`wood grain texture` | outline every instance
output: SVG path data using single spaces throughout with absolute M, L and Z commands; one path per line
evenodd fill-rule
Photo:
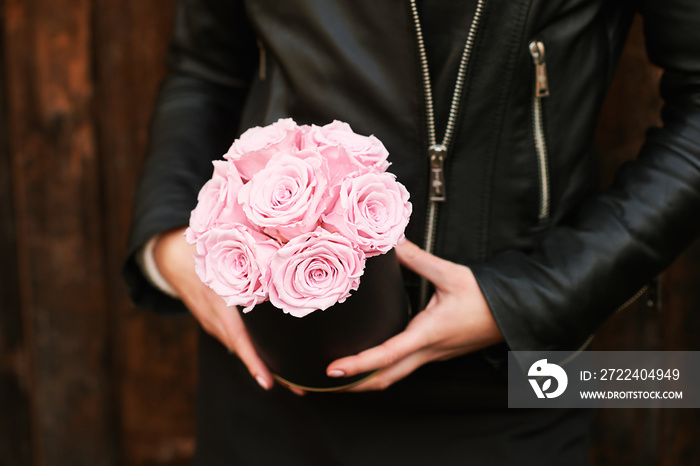
M 12 166 L 8 142 L 8 117 L 5 93 L 0 93 L 0 414 L 0 461 L 1 465 L 29 465 L 31 461 L 30 422 L 30 410 L 28 378 L 29 365 L 25 346 L 17 271 L 16 243 L 11 173 Z M 3 14 L 0 18 L 0 89 L 5 89 L 6 63 L 4 52 L 4 8 L 0 8 Z
M 700 350 L 698 339 L 700 332 L 700 241 L 696 241 L 665 273 L 661 329 L 661 350 Z M 697 465 L 700 461 L 700 409 L 674 410 L 669 409 L 659 412 L 658 440 L 659 448 L 659 464 L 664 466 L 687 465 Z
M 96 120 L 100 161 L 100 176 L 105 208 L 101 219 L 104 229 L 106 276 L 114 344 L 112 351 L 115 363 L 116 405 L 119 416 L 120 464 L 129 465 L 189 464 L 194 450 L 194 416 L 193 405 L 196 382 L 196 326 L 193 319 L 159 317 L 133 307 L 128 298 L 120 271 L 123 260 L 134 192 L 147 142 L 149 120 L 159 83 L 165 72 L 165 52 L 172 32 L 174 1 L 110 0 L 95 0 L 94 24 Z
M 591 346 L 596 350 L 628 350 L 632 351 L 671 350 L 700 351 L 697 336 L 700 332 L 700 301 L 697 294 L 700 289 L 700 242 L 696 242 L 670 267 L 660 277 L 660 307 L 652 308 L 647 305 L 649 292 L 632 305 L 608 320 L 597 334 Z M 593 432 L 594 442 L 589 462 L 590 466 L 625 465 L 696 465 L 700 460 L 700 450 L 697 440 L 700 436 L 700 418 L 696 410 L 623 409 L 600 409 Z M 650 65 L 646 55 L 640 18 L 636 18 L 619 67 L 605 104 L 598 129 L 597 139 L 601 154 L 601 164 L 604 186 L 611 184 L 616 169 L 625 162 L 636 157 L 643 143 L 645 132 L 650 126 L 661 126 L 660 113 L 662 102 L 658 92 L 661 70 Z
M 12 157 L 19 283 L 27 348 L 33 362 L 30 373 L 33 437 L 33 465 L 113 465 L 113 418 L 110 407 L 109 338 L 103 264 L 101 258 L 103 247 L 99 220 L 102 211 L 97 173 L 98 166 L 92 113 L 93 95 L 90 21 L 92 10 L 90 0 L 8 0 L 5 5 L 5 47 L 8 66 L 6 70 L 9 123 L 9 145 Z

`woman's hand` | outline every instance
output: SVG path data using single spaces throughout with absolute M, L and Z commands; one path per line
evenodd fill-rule
M 365 372 L 379 370 L 374 376 L 348 391 L 382 390 L 405 377 L 427 362 L 449 359 L 490 346 L 504 340 L 472 273 L 469 268 L 437 257 L 424 251 L 408 240 L 396 247 L 399 260 L 403 265 L 429 280 L 435 285 L 436 291 L 424 311 L 417 314 L 404 331 L 380 345 L 355 355 L 334 361 L 327 368 L 327 375 L 337 377 L 350 376 Z
M 269 370 L 256 353 L 238 311 L 227 307 L 224 301 L 213 291 L 200 280 L 195 271 L 193 256 L 196 250 L 194 246 L 187 243 L 184 237 L 184 228 L 163 233 L 158 239 L 154 251 L 154 258 L 160 272 L 176 291 L 184 303 L 206 331 L 220 341 L 233 353 L 237 354 L 261 387 L 267 390 L 275 383 Z M 302 393 L 297 390 L 291 390 L 298 394 Z

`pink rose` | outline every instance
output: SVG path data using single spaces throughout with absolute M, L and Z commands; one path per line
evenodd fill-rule
M 318 152 L 310 149 L 298 151 L 293 149 L 280 152 L 272 158 L 264 169 L 255 174 L 251 180 L 240 189 L 238 199 L 244 212 L 252 224 L 260 228 L 266 233 L 285 242 L 295 236 L 315 230 L 327 202 L 327 164 Z
M 197 252 L 195 256 L 195 270 L 201 280 L 223 298 L 228 306 L 244 306 L 243 312 L 248 312 L 257 304 L 267 300 L 267 285 L 270 280 L 270 260 L 280 247 L 278 243 L 260 233 L 241 225 L 237 225 L 229 228 L 214 228 L 203 234 L 197 241 Z
M 343 303 L 353 290 L 358 288 L 365 264 L 365 256 L 351 241 L 337 234 L 330 233 L 320 228 L 315 231 L 292 239 L 272 257 L 271 264 L 272 279 L 269 285 L 269 299 L 273 305 L 296 317 L 303 317 L 318 309 L 324 310 L 336 303 Z
M 337 232 L 357 243 L 367 257 L 383 254 L 393 248 L 404 235 L 405 228 L 408 223 L 412 209 L 408 193 L 404 186 L 396 180 L 394 175 L 389 173 L 367 173 L 356 177 L 345 179 L 338 189 L 335 203 L 323 217 L 323 227 L 330 231 Z
M 280 151 L 299 147 L 302 130 L 291 118 L 281 119 L 274 123 L 264 127 L 253 127 L 244 132 L 233 144 L 224 157 L 235 164 L 244 181 L 250 180 L 257 172 L 264 168 L 267 163 L 274 155 Z
M 192 245 L 197 238 L 210 229 L 219 225 L 237 223 L 248 224 L 247 218 L 238 203 L 238 191 L 244 185 L 235 167 L 231 163 L 224 161 L 213 161 L 214 170 L 212 178 L 202 187 L 198 195 L 198 204 L 191 213 L 189 227 L 186 232 L 186 239 Z
M 348 161 L 352 164 L 352 170 L 347 172 L 348 174 L 355 171 L 369 171 L 384 172 L 390 164 L 387 160 L 388 152 L 380 140 L 373 136 L 365 136 L 354 133 L 349 124 L 337 120 L 322 127 L 313 125 L 302 140 L 302 147 L 317 146 L 322 154 L 332 160 L 336 160 L 335 165 L 345 166 Z M 342 152 L 338 153 L 338 148 L 342 148 Z

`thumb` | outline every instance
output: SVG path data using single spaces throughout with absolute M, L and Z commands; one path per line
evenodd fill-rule
M 427 252 L 420 248 L 412 242 L 406 240 L 395 247 L 396 252 L 400 263 L 405 267 L 425 278 L 437 286 L 448 281 L 450 274 L 450 270 L 452 263 Z

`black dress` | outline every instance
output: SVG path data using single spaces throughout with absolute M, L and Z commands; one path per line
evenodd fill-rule
M 423 465 L 534 465 L 585 465 L 590 444 L 590 427 L 595 411 L 583 409 L 510 409 L 506 407 L 505 375 L 497 371 L 479 354 L 428 365 L 383 392 L 363 393 L 309 393 L 301 398 L 278 385 L 269 392 L 264 392 L 250 376 L 246 368 L 216 340 L 202 332 L 199 345 L 200 381 L 197 406 L 197 440 L 195 466 L 246 465 L 307 466 L 360 465 L 364 466 Z

